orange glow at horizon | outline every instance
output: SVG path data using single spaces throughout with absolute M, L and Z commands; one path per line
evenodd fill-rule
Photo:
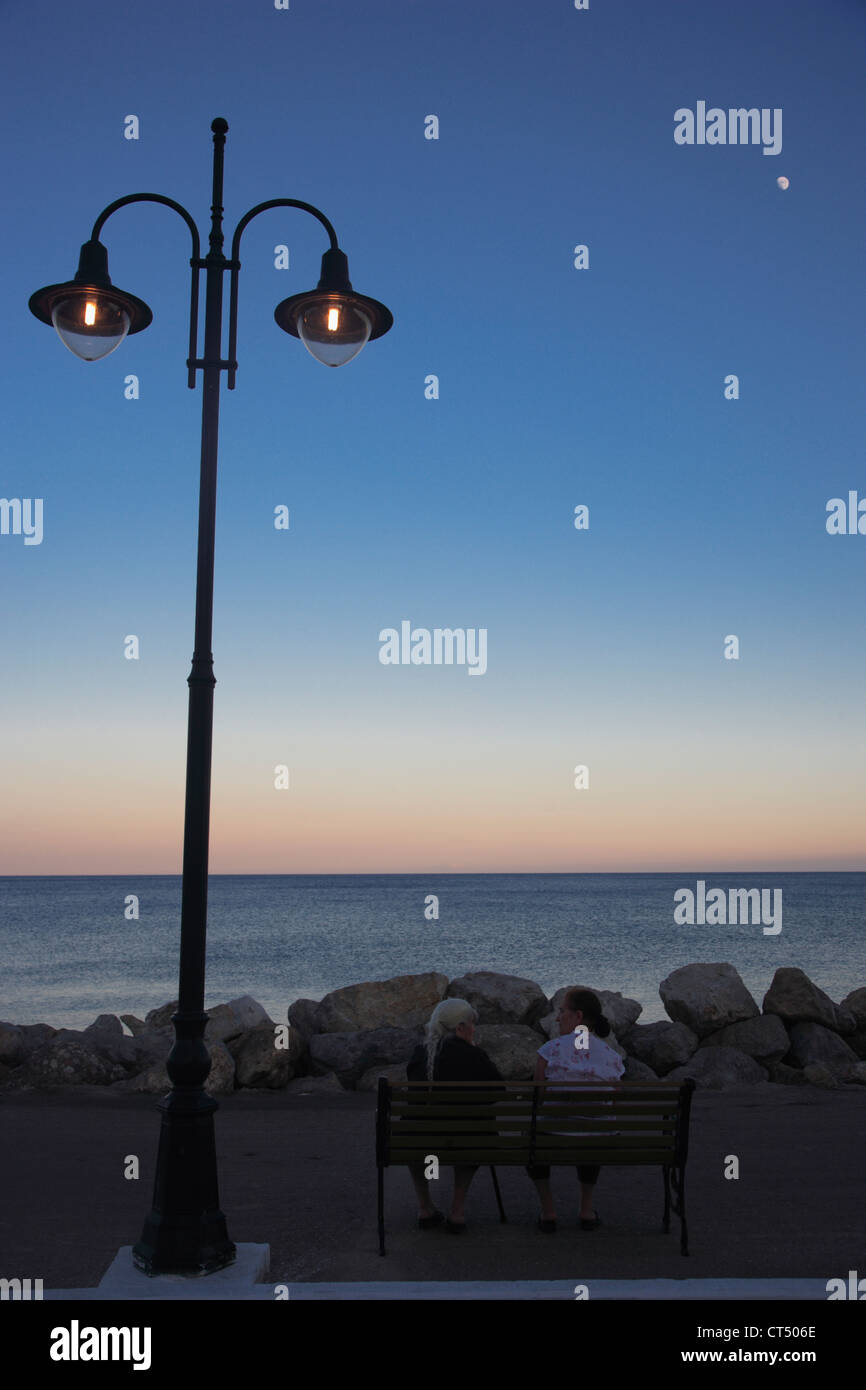
M 698 806 L 609 796 L 559 801 L 503 794 L 503 788 L 467 789 L 449 797 L 443 787 L 429 786 L 421 796 L 403 783 L 363 789 L 313 783 L 300 775 L 287 792 L 221 781 L 214 789 L 210 863 L 211 873 L 286 873 L 707 872 L 863 869 L 862 841 L 844 804 L 832 808 L 766 802 L 745 810 L 733 797 Z M 85 790 L 74 780 L 53 786 L 50 796 L 32 783 L 2 826 L 1 874 L 180 874 L 182 851 L 182 787 L 173 776 L 135 787 L 96 777 Z

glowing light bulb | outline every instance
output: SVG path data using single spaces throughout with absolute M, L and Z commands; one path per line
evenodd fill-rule
M 84 321 L 87 326 L 93 326 L 96 321 L 96 303 L 88 301 L 85 306 L 85 312 Z
M 329 332 L 334 332 L 338 330 L 339 326 L 340 312 L 338 308 L 329 308 L 327 326 Z

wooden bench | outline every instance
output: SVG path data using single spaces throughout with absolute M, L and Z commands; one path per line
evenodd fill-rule
M 664 1190 L 663 1231 L 670 1231 L 671 1185 L 674 1191 L 673 1211 L 680 1218 L 682 1255 L 688 1255 L 685 1203 L 685 1176 L 691 1098 L 696 1082 L 584 1082 L 576 1093 L 574 1083 L 548 1082 L 392 1082 L 379 1077 L 376 1124 L 376 1158 L 378 1173 L 378 1224 L 380 1255 L 385 1255 L 384 1202 L 384 1168 L 425 1162 L 434 1155 L 440 1164 L 491 1165 L 501 1222 L 506 1221 L 494 1165 L 661 1165 Z

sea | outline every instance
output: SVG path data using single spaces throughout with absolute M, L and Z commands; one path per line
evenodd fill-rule
M 343 985 L 435 970 L 452 979 L 474 970 L 498 971 L 535 980 L 549 996 L 565 984 L 617 991 L 642 1003 L 641 1023 L 665 1019 L 658 983 L 674 969 L 695 962 L 727 962 L 735 966 L 759 1006 L 777 967 L 798 966 L 836 1002 L 866 981 L 866 873 L 862 872 L 618 873 L 288 875 L 213 875 L 209 882 L 206 1008 L 247 993 L 259 1001 L 275 1021 L 285 1021 L 287 1008 L 297 998 L 317 999 Z M 181 891 L 181 876 L 0 877 L 0 1020 L 83 1028 L 102 1012 L 137 1016 L 177 998 Z M 781 932 L 760 921 L 690 924 L 674 921 L 684 888 L 699 896 L 699 878 L 707 895 L 716 890 L 753 889 L 770 890 L 765 901 L 781 905 Z

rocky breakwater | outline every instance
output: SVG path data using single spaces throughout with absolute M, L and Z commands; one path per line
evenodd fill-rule
M 473 1004 L 480 1019 L 474 1035 L 507 1080 L 531 1079 L 538 1046 L 557 1033 L 556 1014 L 565 989 L 548 998 L 537 982 L 481 969 L 453 979 L 435 971 L 335 989 L 319 1001 L 299 999 L 288 1008 L 288 1023 L 277 1023 L 248 995 L 211 1008 L 205 1037 L 212 1063 L 205 1090 L 218 1096 L 245 1087 L 305 1093 L 374 1090 L 379 1075 L 405 1081 L 405 1065 L 434 1007 L 445 997 L 461 997 Z M 759 1008 L 732 964 L 703 962 L 676 969 L 662 981 L 658 990 L 669 1020 L 640 1025 L 641 1003 L 591 984 L 612 1027 L 607 1041 L 625 1060 L 625 1080 L 694 1078 L 698 1086 L 716 1089 L 767 1082 L 828 1087 L 866 1084 L 866 987 L 856 989 L 837 1005 L 798 968 L 778 968 Z M 170 1088 L 164 1062 L 173 1043 L 171 1017 L 178 1005 L 170 1002 L 141 1018 L 103 1014 L 83 1031 L 0 1022 L 0 1085 L 7 1089 L 92 1085 L 163 1094 Z
M 0 1083 L 6 1089 L 54 1088 L 58 1086 L 101 1085 L 132 1092 L 166 1093 L 171 1085 L 164 1065 L 175 1039 L 171 1020 L 178 1007 L 175 1001 L 150 1011 L 143 1020 L 131 1015 L 102 1014 L 84 1030 L 56 1029 L 44 1024 L 21 1026 L 0 1022 Z M 259 1003 L 247 995 L 209 1009 L 205 1038 L 212 1065 L 204 1088 L 211 1095 L 228 1094 L 238 1086 L 286 1086 L 302 1049 L 299 1036 L 286 1026 L 282 1047 L 275 1047 L 276 1026 Z

